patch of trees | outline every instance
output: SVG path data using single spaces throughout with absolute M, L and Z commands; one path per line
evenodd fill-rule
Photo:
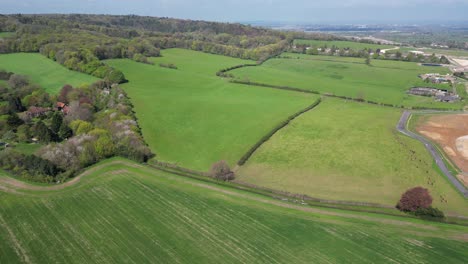
M 433 63 L 450 64 L 449 60 L 444 56 L 438 57 L 434 54 L 430 55 L 427 55 L 408 53 L 405 57 L 399 50 L 394 53 L 390 52 L 382 53 L 380 49 L 362 48 L 364 49 L 353 49 L 349 47 L 341 48 L 334 45 L 329 46 L 326 44 L 319 46 L 311 46 L 307 44 L 298 44 L 291 48 L 290 47 L 289 51 L 295 53 L 301 53 L 311 55 L 328 55 L 332 56 L 353 57 L 364 58 L 366 65 L 369 58 L 375 59 L 404 61 L 424 63 Z
M 17 52 L 39 52 L 48 57 L 71 69 L 87 73 L 114 82 L 122 82 L 126 79 L 121 73 L 100 62 L 105 59 L 122 58 L 128 58 L 139 62 L 150 63 L 147 58 L 160 55 L 160 49 L 173 48 L 182 48 L 246 59 L 261 61 L 279 54 L 288 48 L 295 38 L 335 39 L 330 35 L 318 33 L 314 34 L 291 32 L 284 32 L 238 24 L 186 20 L 163 18 L 131 16 L 78 15 L 9 15 L 0 17 L 0 30 L 16 30 L 15 35 L 0 42 L 0 53 Z
M 63 171 L 50 161 L 34 155 L 26 155 L 7 148 L 6 150 L 0 151 L 0 165 L 2 169 L 13 172 L 15 174 L 27 179 L 44 182 L 54 182 L 57 178 Z
M 88 86 L 76 87 L 65 85 L 56 96 L 47 94 L 41 87 L 30 84 L 28 77 L 13 74 L 8 81 L 8 86 L 0 86 L 0 137 L 2 142 L 7 142 L 12 147 L 0 153 L 14 157 L 5 160 L 2 164 L 3 168 L 21 177 L 32 180 L 46 182 L 62 180 L 74 175 L 82 169 L 103 159 L 117 155 L 129 158 L 140 162 L 146 162 L 153 155 L 144 141 L 134 113 L 132 104 L 124 91 L 112 82 L 100 81 Z M 13 150 L 16 143 L 36 143 L 44 146 L 33 155 L 24 155 Z M 40 167 L 33 167 L 33 163 Z
M 403 193 L 396 207 L 401 211 L 425 218 L 432 219 L 440 219 L 444 218 L 444 213 L 440 210 L 431 206 L 433 200 L 428 190 L 424 188 L 420 187 L 415 187 L 410 189 Z

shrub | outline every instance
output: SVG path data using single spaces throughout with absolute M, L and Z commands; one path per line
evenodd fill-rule
M 229 166 L 226 161 L 222 160 L 221 161 L 214 163 L 211 168 L 210 172 L 211 176 L 217 179 L 225 181 L 233 180 L 235 177 L 234 172 L 232 172 Z
M 432 198 L 427 189 L 420 187 L 416 187 L 406 191 L 402 196 L 396 207 L 401 211 L 410 212 L 414 212 L 420 209 L 425 209 L 430 207 L 432 203 Z
M 167 64 L 163 63 L 160 63 L 159 66 L 162 67 L 172 69 L 178 69 L 176 65 L 171 63 Z
M 443 218 L 445 217 L 443 212 L 440 210 L 436 208 L 430 207 L 426 208 L 421 208 L 417 209 L 414 213 L 417 217 L 418 216 L 425 218 Z

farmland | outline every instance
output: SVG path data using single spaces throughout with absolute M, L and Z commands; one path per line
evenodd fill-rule
M 321 209 L 284 203 L 237 190 L 161 172 L 121 159 L 111 159 L 90 169 L 67 187 L 57 186 L 45 187 L 18 182 L 4 175 L 0 177 L 0 196 L 2 203 L 0 210 L 0 263 L 50 263 L 54 262 L 79 263 L 99 262 L 104 263 L 127 262 L 192 263 L 261 263 L 270 262 L 319 263 L 342 262 L 370 263 L 405 262 L 409 259 L 416 263 L 458 263 L 467 258 L 466 243 L 467 227 L 425 222 L 419 220 L 362 213 L 358 214 L 337 210 Z
M 348 41 L 332 41 L 312 40 L 296 39 L 295 41 L 294 39 L 294 44 L 299 45 L 309 45 L 316 48 L 327 46 L 329 49 L 333 46 L 337 47 L 338 48 L 348 48 L 356 50 L 366 49 L 374 49 L 372 50 L 381 49 L 387 49 L 394 48 L 394 46 L 390 45 L 384 45 L 365 43 L 356 42 Z
M 197 170 L 208 170 L 211 164 L 223 158 L 232 165 L 258 140 L 273 127 L 293 113 L 313 103 L 318 97 L 304 94 L 233 84 L 214 75 L 219 69 L 250 62 L 243 60 L 179 49 L 169 49 L 162 52 L 163 57 L 151 59 L 156 65 L 141 64 L 130 60 L 107 60 L 108 64 L 123 71 L 130 83 L 122 85 L 132 100 L 145 140 L 157 155 L 157 159 L 174 163 Z M 175 64 L 178 69 L 160 68 L 159 63 Z
M 39 54 L 33 53 L 16 53 L 14 54 L 8 54 L 0 55 L 0 69 L 9 71 L 30 77 L 32 82 L 41 86 L 46 89 L 47 92 L 54 94 L 58 92 L 63 85 L 68 84 L 74 86 L 79 86 L 83 84 L 89 84 L 98 80 L 98 79 L 89 75 L 69 70 L 57 63 Z
M 425 67 L 419 66 L 415 63 L 379 60 L 371 60 L 371 67 L 365 64 L 364 59 L 327 56 L 313 56 L 300 54 L 286 53 L 280 58 L 271 59 L 257 67 L 246 67 L 230 71 L 239 79 L 254 82 L 280 86 L 289 86 L 324 93 L 328 93 L 395 105 L 402 105 L 410 107 L 417 106 L 436 108 L 461 108 L 461 104 L 436 103 L 433 98 L 409 95 L 405 91 L 414 86 L 429 86 L 417 76 L 422 73 L 437 72 L 442 74 L 449 73 L 448 69 L 441 67 Z M 435 85 L 435 87 L 448 89 L 449 85 Z
M 397 109 L 389 108 L 329 98 L 323 101 L 319 106 L 297 118 L 288 126 L 281 130 L 262 146 L 238 172 L 238 180 L 261 186 L 294 193 L 305 194 L 316 198 L 377 203 L 389 206 L 394 206 L 403 192 L 412 186 L 423 186 L 429 189 L 434 199 L 434 205 L 450 214 L 468 215 L 468 203 L 435 168 L 431 157 L 420 143 L 397 133 L 395 127 L 402 113 Z

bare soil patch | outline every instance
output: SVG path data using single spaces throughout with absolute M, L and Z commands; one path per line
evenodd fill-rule
M 425 136 L 439 144 L 444 151 L 461 170 L 468 173 L 468 114 L 452 114 L 450 115 L 440 115 L 432 116 L 418 124 L 417 129 L 416 127 L 417 132 Z M 465 185 L 468 183 L 464 180 Z

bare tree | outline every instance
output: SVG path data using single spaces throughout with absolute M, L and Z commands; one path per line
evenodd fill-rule
M 217 162 L 212 165 L 210 173 L 214 178 L 225 181 L 233 180 L 235 177 L 234 172 L 232 172 L 229 166 L 226 161 L 222 160 Z

